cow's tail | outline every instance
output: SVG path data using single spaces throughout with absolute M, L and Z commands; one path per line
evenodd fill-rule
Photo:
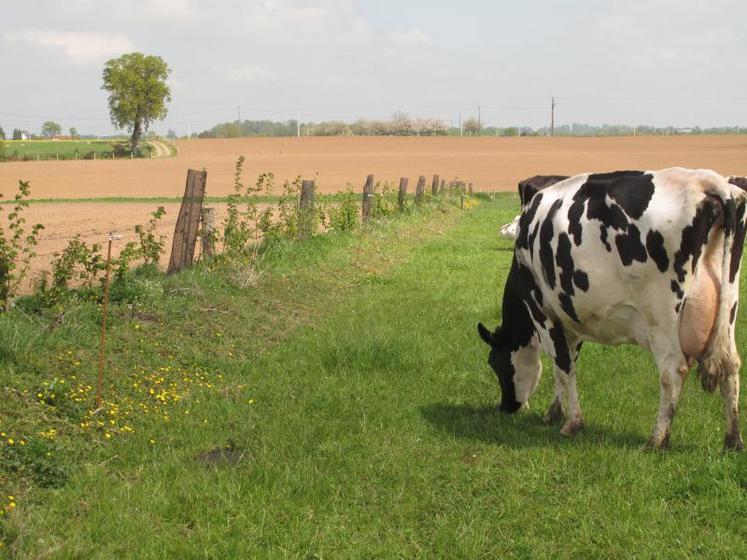
M 746 227 L 747 227 L 745 211 L 746 197 L 744 192 L 731 188 L 729 192 L 720 194 L 724 210 L 722 271 L 717 315 L 714 328 L 703 355 L 699 362 L 698 373 L 705 391 L 713 392 L 723 378 L 738 373 L 741 363 L 737 350 L 734 335 L 734 328 L 739 297 L 739 274 Z

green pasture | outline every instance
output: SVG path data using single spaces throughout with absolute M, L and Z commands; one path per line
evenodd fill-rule
M 130 158 L 130 150 L 126 140 L 119 141 L 113 140 L 100 141 L 94 140 L 7 140 L 0 142 L 0 161 L 70 160 L 81 159 L 92 159 L 118 158 Z M 139 157 L 150 157 L 151 146 L 145 141 L 141 147 L 141 153 Z M 166 145 L 173 151 L 170 144 Z
M 103 408 L 94 404 L 100 307 L 85 301 L 40 315 L 20 307 L 0 319 L 0 478 L 0 529 L 4 553 L 15 558 L 689 558 L 747 558 L 747 461 L 744 455 L 722 453 L 723 424 L 720 397 L 703 393 L 694 375 L 685 385 L 668 452 L 642 452 L 657 411 L 658 381 L 651 356 L 637 348 L 585 345 L 579 361 L 579 388 L 587 429 L 571 440 L 541 422 L 553 391 L 549 363 L 529 410 L 509 417 L 496 411 L 500 391 L 475 328 L 478 320 L 494 327 L 500 320 L 500 299 L 513 248 L 496 231 L 517 212 L 518 199 L 507 197 L 466 210 L 436 208 L 376 225 L 363 234 L 331 234 L 280 246 L 264 257 L 259 271 L 216 272 L 207 264 L 171 277 L 144 272 L 113 291 Z M 138 289 L 134 307 L 115 303 L 124 291 Z M 745 358 L 745 315 L 739 312 L 739 345 Z

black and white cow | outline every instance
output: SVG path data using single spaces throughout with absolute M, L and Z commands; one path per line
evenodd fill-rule
M 571 436 L 584 426 L 577 393 L 575 362 L 584 340 L 613 345 L 631 343 L 651 350 L 660 375 L 660 406 L 649 445 L 657 449 L 667 445 L 678 396 L 692 363 L 699 362 L 698 373 L 706 390 L 713 391 L 718 384 L 724 401 L 726 421 L 725 448 L 741 449 L 743 445 L 738 423 L 739 359 L 734 336 L 740 264 L 747 222 L 747 193 L 712 171 L 673 168 L 656 171 L 629 171 L 575 176 L 536 193 L 522 212 L 512 265 L 503 294 L 502 323 L 493 333 L 479 323 L 479 334 L 490 346 L 489 363 L 496 372 L 502 391 L 501 411 L 514 412 L 525 405 L 537 387 L 541 375 L 540 348 L 554 360 L 555 397 L 544 419 L 549 423 L 563 420 L 563 400 L 567 397 L 567 418 L 560 433 Z
M 521 207 L 523 209 L 536 193 L 558 182 L 568 178 L 568 176 L 552 175 L 537 175 L 523 180 L 518 183 L 518 192 L 520 197 Z M 501 236 L 508 239 L 515 240 L 517 236 L 519 220 L 520 216 L 516 216 L 513 221 L 502 226 L 499 231 Z

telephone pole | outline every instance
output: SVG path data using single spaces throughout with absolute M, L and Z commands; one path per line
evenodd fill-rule
M 240 130 L 241 123 L 240 110 L 240 106 L 237 105 L 237 121 L 238 135 L 240 138 L 241 134 L 241 128 Z
M 300 126 L 300 111 L 297 111 L 297 136 L 299 139 L 301 135 Z
M 554 135 L 554 120 L 555 100 L 555 96 L 551 97 L 551 119 L 550 132 L 550 136 L 553 137 Z
M 481 136 L 481 131 L 482 127 L 481 122 L 481 106 L 478 105 L 478 136 Z
M 460 111 L 459 114 L 459 136 L 461 137 L 463 133 L 462 124 L 462 115 Z

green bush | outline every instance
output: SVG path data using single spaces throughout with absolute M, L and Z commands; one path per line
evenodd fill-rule
M 340 204 L 331 210 L 329 220 L 330 229 L 334 231 L 345 232 L 355 231 L 358 227 L 360 222 L 360 214 L 359 197 L 354 191 L 352 186 L 348 185 Z
M 26 220 L 22 215 L 29 205 L 30 187 L 29 182 L 19 181 L 17 193 L 14 198 L 15 204 L 8 216 L 8 233 L 0 224 L 0 301 L 6 311 L 9 309 L 11 300 L 16 294 L 18 289 L 28 274 L 31 259 L 36 255 L 35 249 L 40 231 L 45 228 L 40 224 L 33 225 L 29 231 L 25 227 Z

